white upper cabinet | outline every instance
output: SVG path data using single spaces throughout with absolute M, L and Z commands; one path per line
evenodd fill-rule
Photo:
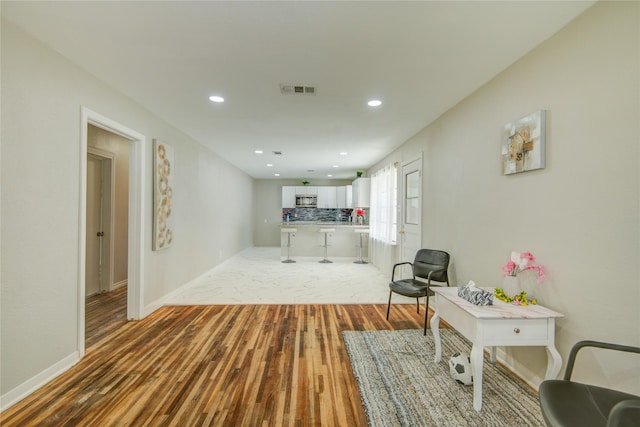
M 352 204 L 352 185 L 347 186 L 282 186 L 282 209 L 291 209 L 296 208 L 296 195 L 317 195 L 317 208 L 326 209 L 340 209 L 356 207 Z M 366 205 L 359 205 L 357 207 L 362 207 Z
M 338 186 L 340 187 L 336 187 L 336 198 L 337 208 L 339 209 L 343 209 L 348 207 L 347 202 L 347 195 L 346 191 L 347 187 L 345 186 Z
M 282 209 L 291 209 L 296 207 L 296 187 L 292 186 L 282 186 Z
M 296 191 L 296 195 L 317 195 L 318 193 L 318 188 L 320 187 L 314 186 L 297 186 L 295 187 Z
M 353 208 L 357 208 L 358 207 L 363 208 L 370 207 L 370 178 L 359 178 L 353 181 L 352 186 Z
M 318 189 L 317 197 L 317 207 L 324 209 L 334 209 L 338 207 L 336 198 L 337 192 L 336 187 L 330 186 L 320 186 L 316 188 Z

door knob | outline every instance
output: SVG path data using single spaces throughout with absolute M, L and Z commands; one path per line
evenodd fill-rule
M 96 233 L 97 237 L 102 237 L 104 236 L 104 232 L 102 231 Z

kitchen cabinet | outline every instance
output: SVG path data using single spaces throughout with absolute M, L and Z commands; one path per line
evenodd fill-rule
M 318 192 L 317 196 L 317 207 L 324 209 L 334 209 L 338 207 L 337 202 L 337 187 L 331 186 L 321 186 L 317 187 Z
M 318 187 L 316 186 L 297 186 L 295 187 L 296 191 L 296 194 L 301 195 L 317 195 L 318 193 Z
M 353 208 L 358 208 L 356 207 L 365 208 L 370 207 L 370 178 L 359 178 L 354 180 L 352 184 L 352 188 Z
M 352 185 L 346 186 L 282 186 L 282 209 L 291 209 L 296 208 L 296 195 L 317 195 L 317 208 L 328 209 L 342 209 L 355 207 L 352 202 Z M 365 205 L 359 205 L 356 207 L 361 207 Z
M 336 200 L 337 208 L 339 209 L 343 209 L 347 208 L 347 198 L 346 191 L 347 187 L 345 186 L 338 186 L 340 187 L 336 187 Z
M 296 201 L 295 197 L 296 193 L 296 186 L 282 186 L 282 209 L 292 209 L 296 207 Z

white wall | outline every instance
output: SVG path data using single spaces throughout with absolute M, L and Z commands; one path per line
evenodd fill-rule
M 147 225 L 144 235 L 144 307 L 151 307 L 166 294 L 210 269 L 224 259 L 252 244 L 252 224 L 237 213 L 253 210 L 252 179 L 201 145 L 37 41 L 31 38 L 10 23 L 2 21 L 2 125 L 1 194 L 2 198 L 1 253 L 1 376 L 0 393 L 5 397 L 44 373 L 51 373 L 73 359 L 77 351 L 78 321 L 78 286 L 81 105 L 146 136 L 148 161 L 145 205 Z M 175 153 L 175 239 L 172 248 L 156 252 L 151 251 L 152 186 L 151 171 L 151 140 L 157 138 L 173 146 Z
M 531 251 L 548 270 L 548 279 L 534 289 L 542 304 L 567 315 L 557 323 L 557 345 L 566 361 L 571 344 L 584 338 L 640 345 L 640 266 L 640 143 L 639 2 L 599 2 L 561 31 L 417 134 L 370 171 L 390 162 L 412 160 L 420 150 L 424 153 L 423 178 L 423 246 L 450 251 L 455 284 L 465 284 L 471 279 L 484 286 L 501 285 L 501 267 L 507 261 L 511 251 Z M 511 176 L 501 175 L 500 141 L 502 125 L 539 109 L 547 109 L 547 168 Z M 640 393 L 637 356 L 634 365 L 613 362 L 613 357 L 585 353 L 575 373 L 580 377 Z M 505 357 L 530 381 L 537 384 L 544 375 L 546 353 L 540 348 L 510 349 Z

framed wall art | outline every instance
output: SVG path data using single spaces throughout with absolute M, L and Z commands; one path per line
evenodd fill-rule
M 545 110 L 539 110 L 513 122 L 508 123 L 503 127 L 502 140 L 502 166 L 503 174 L 508 175 L 543 168 L 545 167 Z
M 153 164 L 154 184 L 153 233 L 153 238 L 152 249 L 155 251 L 170 247 L 173 241 L 173 221 L 172 212 L 173 190 L 174 174 L 173 165 L 174 163 L 173 148 L 167 144 L 154 139 L 153 144 L 154 160 Z

